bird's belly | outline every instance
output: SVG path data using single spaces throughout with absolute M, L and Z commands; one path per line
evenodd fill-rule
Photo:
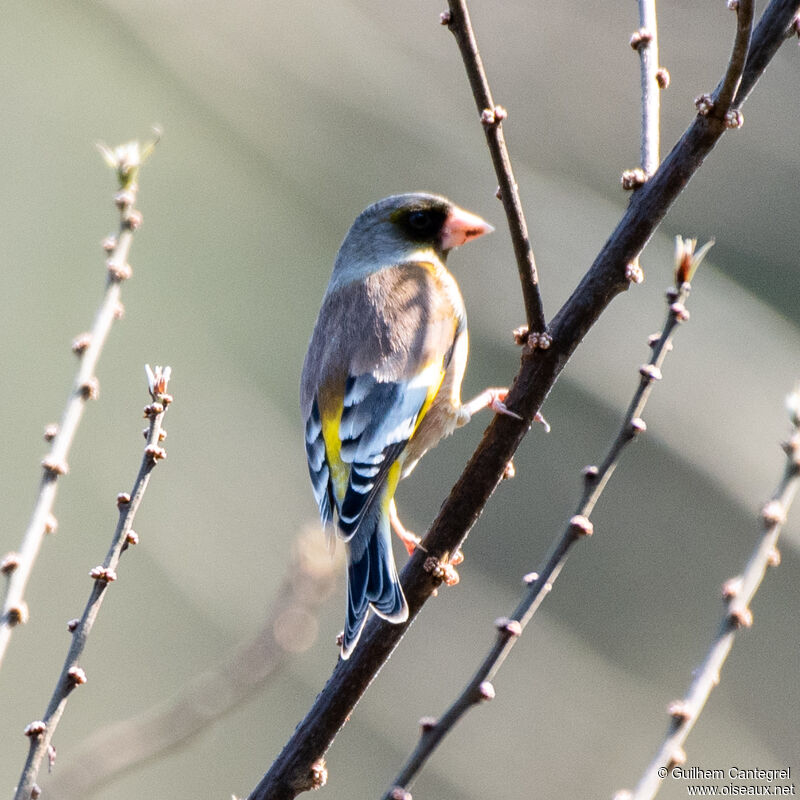
M 414 468 L 421 457 L 430 449 L 436 446 L 441 439 L 452 434 L 457 426 L 458 412 L 448 398 L 441 398 L 441 391 L 440 396 L 436 399 L 421 422 L 404 450 L 404 458 L 401 478 L 405 478 Z

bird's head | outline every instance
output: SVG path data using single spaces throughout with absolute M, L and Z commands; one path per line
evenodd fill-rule
M 383 267 L 409 261 L 428 261 L 435 258 L 444 263 L 450 250 L 494 230 L 492 226 L 476 215 L 461 208 L 441 196 L 424 193 L 409 193 L 387 197 L 366 208 L 356 219 L 345 237 L 336 260 L 334 275 L 347 273 L 347 279 L 355 279 Z

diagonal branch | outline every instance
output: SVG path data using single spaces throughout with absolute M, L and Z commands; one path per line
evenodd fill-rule
M 43 718 L 29 724 L 24 731 L 30 742 L 28 756 L 13 800 L 29 800 L 40 795 L 35 783 L 42 761 L 47 753 L 52 753 L 51 745 L 52 737 L 64 711 L 71 692 L 78 686 L 86 683 L 86 676 L 79 662 L 110 583 L 116 579 L 116 571 L 122 554 L 130 545 L 138 543 L 138 538 L 132 528 L 133 521 L 147 487 L 152 471 L 158 462 L 167 456 L 161 444 L 165 436 L 162 424 L 167 408 L 172 399 L 166 391 L 171 369 L 156 367 L 155 374 L 148 369 L 149 389 L 153 402 L 145 407 L 145 415 L 150 421 L 141 465 L 130 494 L 124 493 L 117 497 L 119 516 L 110 547 L 103 564 L 91 570 L 90 575 L 94 583 L 82 617 L 70 623 L 72 638 L 68 653 L 54 691 Z
M 374 617 L 366 625 L 358 646 L 348 661 L 338 662 L 328 682 L 275 761 L 250 796 L 250 800 L 287 800 L 323 783 L 324 754 L 368 686 L 440 581 L 424 567 L 427 557 L 442 559 L 459 549 L 503 475 L 507 465 L 529 428 L 534 416 L 574 350 L 613 298 L 627 287 L 626 267 L 637 257 L 673 203 L 726 130 L 724 122 L 698 115 L 650 180 L 634 193 L 626 212 L 583 279 L 550 324 L 551 348 L 525 348 L 521 366 L 508 397 L 508 404 L 525 417 L 522 423 L 503 415 L 493 419 L 473 456 L 442 506 L 420 548 L 400 575 L 410 610 L 408 623 L 393 625 Z M 771 0 L 755 31 L 740 88 L 742 98 L 749 92 L 785 39 L 785 35 L 800 8 L 799 0 Z
M 779 3 L 773 0 L 763 13 L 751 37 L 744 68 L 735 97 L 734 105 L 738 109 L 747 98 L 782 43 L 778 36 L 779 32 L 784 40 L 797 34 L 800 14 L 800 3 L 785 0 Z M 761 31 L 768 29 L 774 33 L 770 36 L 763 36 Z
M 117 174 L 119 189 L 114 198 L 120 213 L 119 235 L 103 244 L 108 252 L 105 292 L 91 331 L 75 340 L 73 349 L 81 360 L 77 375 L 59 426 L 46 431 L 45 438 L 52 442 L 50 452 L 42 462 L 43 472 L 34 509 L 18 553 L 7 554 L 1 569 L 8 577 L 0 618 L 0 662 L 1 666 L 14 626 L 27 621 L 28 614 L 24 596 L 28 581 L 46 533 L 55 529 L 56 523 L 52 513 L 56 496 L 58 478 L 68 471 L 68 455 L 87 401 L 97 396 L 97 381 L 95 372 L 100 355 L 113 323 L 120 313 L 121 285 L 131 274 L 128 258 L 134 233 L 141 223 L 141 215 L 135 208 L 138 172 L 141 161 L 148 156 L 155 142 L 140 151 L 136 142 L 111 150 L 101 148 L 105 159 Z
M 318 613 L 333 590 L 341 559 L 332 558 L 315 525 L 299 534 L 292 548 L 292 558 L 276 597 L 258 632 L 235 648 L 225 660 L 195 677 L 173 697 L 131 718 L 113 722 L 100 728 L 84 742 L 48 785 L 48 796 L 60 800 L 79 800 L 88 796 L 120 775 L 140 765 L 147 760 L 183 746 L 206 730 L 215 721 L 228 714 L 282 673 L 297 654 L 311 646 L 317 635 Z
M 737 630 L 752 625 L 752 616 L 749 606 L 765 575 L 768 566 L 776 566 L 780 561 L 777 542 L 789 508 L 800 484 L 800 385 L 791 398 L 793 431 L 785 447 L 787 458 L 783 476 L 771 500 L 762 511 L 763 532 L 741 576 L 730 580 L 723 586 L 723 594 L 727 602 L 726 610 L 715 637 L 701 666 L 695 671 L 693 681 L 684 698 L 671 704 L 669 710 L 672 720 L 661 747 L 641 778 L 633 795 L 622 795 L 634 800 L 651 800 L 657 793 L 670 769 L 686 760 L 683 745 L 694 726 L 720 676 L 720 672 L 733 645 Z
M 666 293 L 668 312 L 661 334 L 651 338 L 652 355 L 650 361 L 639 369 L 640 381 L 625 415 L 619 432 L 600 467 L 587 467 L 584 471 L 584 491 L 576 510 L 560 537 L 556 540 L 540 573 L 526 575 L 527 592 L 511 616 L 496 620 L 497 635 L 495 641 L 471 679 L 439 720 L 425 719 L 421 722 L 422 732 L 418 743 L 382 800 L 395 800 L 410 797 L 407 791 L 427 761 L 445 738 L 472 707 L 495 696 L 491 682 L 532 617 L 551 590 L 564 565 L 573 545 L 593 532 L 590 515 L 617 466 L 624 450 L 645 428 L 641 416 L 655 381 L 661 378 L 661 368 L 677 326 L 689 317 L 684 305 L 690 291 L 689 276 L 699 264 L 707 248 L 694 255 L 694 240 L 686 250 L 681 243 L 676 254 L 676 272 L 685 261 L 686 275 L 678 275 L 679 290 L 669 289 Z
M 538 282 L 537 270 L 519 194 L 518 186 L 514 177 L 501 123 L 506 117 L 506 110 L 494 103 L 479 51 L 465 0 L 449 0 L 449 11 L 442 15 L 442 23 L 447 24 L 459 47 L 481 120 L 499 185 L 499 197 L 503 204 L 507 219 L 520 277 L 527 320 L 528 330 L 533 333 L 543 333 L 547 327 Z

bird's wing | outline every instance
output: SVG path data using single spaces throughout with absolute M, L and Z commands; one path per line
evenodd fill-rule
M 414 263 L 385 268 L 363 280 L 338 288 L 326 295 L 304 366 L 301 394 L 306 426 L 306 447 L 313 488 L 323 522 L 331 521 L 336 507 L 342 538 L 350 539 L 384 487 L 386 503 L 390 500 L 401 472 L 398 458 L 438 393 L 457 335 L 466 324 L 459 293 L 442 290 L 441 281 L 454 282 L 442 266 Z

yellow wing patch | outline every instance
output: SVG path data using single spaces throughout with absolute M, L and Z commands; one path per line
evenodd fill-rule
M 388 516 L 390 506 L 393 499 L 396 488 L 400 478 L 401 470 L 401 462 L 399 458 L 393 463 L 388 472 L 385 482 L 386 491 L 384 492 L 381 507 L 384 513 Z
M 349 479 L 350 467 L 341 459 L 341 443 L 339 430 L 343 409 L 343 399 L 341 396 L 335 404 L 327 403 L 321 410 L 322 435 L 325 445 L 326 457 L 330 472 L 330 476 L 337 502 L 341 504 L 346 491 Z

